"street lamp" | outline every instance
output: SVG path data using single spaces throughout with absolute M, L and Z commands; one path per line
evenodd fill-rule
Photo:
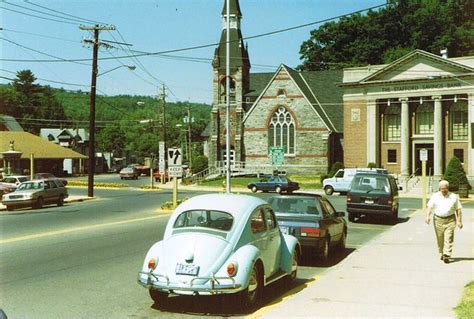
M 136 69 L 136 66 L 134 65 L 122 65 L 118 66 L 114 68 L 109 70 L 102 73 L 100 73 L 96 76 L 101 76 L 105 74 L 109 73 L 115 70 L 123 67 L 127 67 L 128 69 L 132 71 Z

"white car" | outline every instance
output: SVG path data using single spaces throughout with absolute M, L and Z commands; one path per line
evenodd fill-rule
M 217 194 L 195 196 L 179 205 L 170 217 L 162 240 L 154 244 L 147 253 L 141 270 L 138 275 L 138 283 L 148 289 L 151 297 L 156 304 L 164 302 L 169 294 L 190 295 L 234 294 L 241 304 L 249 310 L 255 309 L 259 302 L 263 287 L 281 278 L 295 279 L 300 251 L 299 241 L 294 236 L 282 234 L 271 206 L 264 200 L 249 195 Z
M 20 184 L 29 180 L 29 177 L 27 176 L 22 175 L 19 175 L 15 176 L 7 176 L 2 179 L 1 182 L 2 183 L 12 187 L 15 188 Z

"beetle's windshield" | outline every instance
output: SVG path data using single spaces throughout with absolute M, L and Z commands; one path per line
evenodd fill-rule
M 182 213 L 179 215 L 174 224 L 174 228 L 195 227 L 202 227 L 216 229 L 225 231 L 229 231 L 231 229 L 233 222 L 233 218 L 231 214 L 225 212 L 209 210 L 191 210 Z

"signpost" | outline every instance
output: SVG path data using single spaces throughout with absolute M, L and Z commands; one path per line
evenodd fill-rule
M 428 159 L 428 150 L 426 149 L 421 149 L 420 152 L 420 160 L 422 163 L 422 208 L 424 215 L 426 212 L 426 204 L 427 196 L 426 187 L 427 189 L 426 180 L 426 163 Z
M 166 167 L 165 162 L 165 143 L 162 141 L 160 141 L 159 144 L 159 170 L 161 177 L 161 183 L 164 184 L 165 182 L 165 171 Z
M 177 207 L 178 187 L 177 178 L 182 176 L 182 152 L 180 148 L 168 148 L 168 175 L 173 178 L 173 208 Z

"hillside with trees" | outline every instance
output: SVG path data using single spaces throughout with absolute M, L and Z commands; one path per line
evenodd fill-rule
M 420 49 L 439 55 L 441 49 L 447 48 L 450 57 L 474 55 L 474 1 L 470 0 L 391 0 L 383 9 L 375 11 L 369 11 L 366 15 L 356 14 L 342 18 L 336 21 L 325 23 L 310 33 L 310 38 L 301 45 L 300 52 L 302 63 L 298 68 L 302 70 L 314 70 L 337 69 L 348 67 L 389 63 L 401 57 L 414 49 Z
M 148 156 L 152 153 L 158 154 L 158 142 L 162 139 L 163 131 L 163 104 L 161 100 L 148 96 L 133 96 L 129 95 L 109 96 L 96 95 L 96 142 L 98 150 L 113 152 L 118 155 L 128 150 L 140 158 Z M 0 85 L 0 113 L 15 117 L 25 130 L 38 135 L 40 128 L 84 128 L 88 131 L 88 125 L 90 97 L 88 92 L 78 91 L 68 91 L 35 84 L 36 78 L 30 70 L 17 71 L 17 76 L 9 85 Z M 191 132 L 193 142 L 202 140 L 201 134 L 210 119 L 210 105 L 188 102 L 166 103 L 165 109 L 165 127 L 168 146 L 177 146 L 184 143 L 187 125 L 183 120 L 187 115 L 189 106 L 193 120 Z M 202 143 L 194 144 L 194 155 L 202 154 Z

